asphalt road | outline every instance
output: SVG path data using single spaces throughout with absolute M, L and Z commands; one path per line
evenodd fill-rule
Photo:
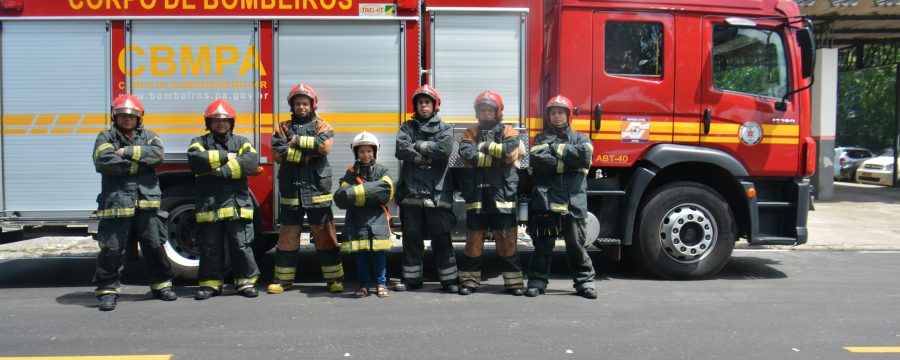
M 549 294 L 536 298 L 518 298 L 503 294 L 498 269 L 487 270 L 488 286 L 470 297 L 439 293 L 436 284 L 414 293 L 392 293 L 391 298 L 352 299 L 349 292 L 339 297 L 326 292 L 305 267 L 299 291 L 248 299 L 230 294 L 202 302 L 191 300 L 194 287 L 179 287 L 180 300 L 170 304 L 150 298 L 140 266 L 131 266 L 117 311 L 98 312 L 90 283 L 94 262 L 92 258 L 39 258 L 0 260 L 0 358 L 24 356 L 171 354 L 173 359 L 608 359 L 872 359 L 897 358 L 900 354 L 852 353 L 843 347 L 900 346 L 900 252 L 858 252 L 738 250 L 724 270 L 713 280 L 681 282 L 656 280 L 634 267 L 599 264 L 599 300 L 587 300 L 571 294 L 571 282 L 561 253 L 554 258 L 556 277 L 551 281 Z M 388 267 L 399 268 L 397 256 L 391 256 Z M 271 263 L 266 264 L 266 276 L 271 276 Z M 313 256 L 304 256 L 303 261 L 314 262 Z

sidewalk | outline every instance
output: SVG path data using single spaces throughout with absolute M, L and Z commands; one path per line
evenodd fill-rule
M 833 200 L 825 202 L 815 201 L 815 210 L 809 213 L 808 224 L 810 237 L 807 244 L 795 247 L 783 246 L 770 247 L 801 250 L 900 250 L 900 188 L 892 188 L 879 186 L 845 183 L 835 183 Z M 0 245 L 0 259 L 27 257 L 60 256 L 95 256 L 99 250 L 95 241 L 88 237 L 45 237 L 15 243 Z M 744 240 L 737 244 L 739 248 L 752 248 Z M 395 246 L 399 247 L 401 242 L 395 241 Z M 519 243 L 529 247 L 530 244 Z M 459 247 L 463 244 L 454 244 Z
M 809 213 L 808 225 L 810 234 L 808 243 L 794 248 L 800 250 L 819 249 L 842 250 L 900 250 L 900 189 L 880 186 L 836 182 L 834 186 L 834 199 L 830 201 L 815 201 L 815 210 Z

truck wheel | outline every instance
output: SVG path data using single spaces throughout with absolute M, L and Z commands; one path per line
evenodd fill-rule
M 169 211 L 169 215 L 167 219 L 168 235 L 168 240 L 165 246 L 167 257 L 175 274 L 179 278 L 189 280 L 196 279 L 199 265 L 200 248 L 194 244 L 194 239 L 192 235 L 193 229 L 196 223 L 194 204 L 192 200 L 188 200 L 167 206 L 163 206 L 164 210 Z
M 650 194 L 639 212 L 638 231 L 635 244 L 638 257 L 643 265 L 654 274 L 666 279 L 695 279 L 709 277 L 721 270 L 731 256 L 736 240 L 736 227 L 734 217 L 725 199 L 712 189 L 702 184 L 691 182 L 678 182 L 663 186 Z

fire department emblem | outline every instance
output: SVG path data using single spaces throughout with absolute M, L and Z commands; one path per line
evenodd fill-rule
M 753 146 L 761 142 L 763 135 L 762 127 L 758 123 L 750 121 L 741 125 L 739 129 L 739 137 L 743 144 L 749 146 Z

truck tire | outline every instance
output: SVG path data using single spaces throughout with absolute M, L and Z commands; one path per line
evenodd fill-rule
M 188 199 L 166 204 L 164 201 L 163 210 L 170 212 L 166 222 L 168 233 L 168 240 L 165 246 L 165 251 L 176 277 L 187 280 L 191 280 L 196 279 L 199 263 L 200 249 L 194 242 L 193 231 L 195 224 L 195 209 L 193 199 Z
M 658 276 L 668 279 L 699 279 L 714 275 L 726 264 L 730 257 L 737 239 L 736 224 L 733 214 L 724 198 L 712 189 L 702 184 L 693 182 L 676 182 L 662 187 L 652 192 L 646 199 L 639 211 L 635 248 L 637 255 L 644 267 Z

